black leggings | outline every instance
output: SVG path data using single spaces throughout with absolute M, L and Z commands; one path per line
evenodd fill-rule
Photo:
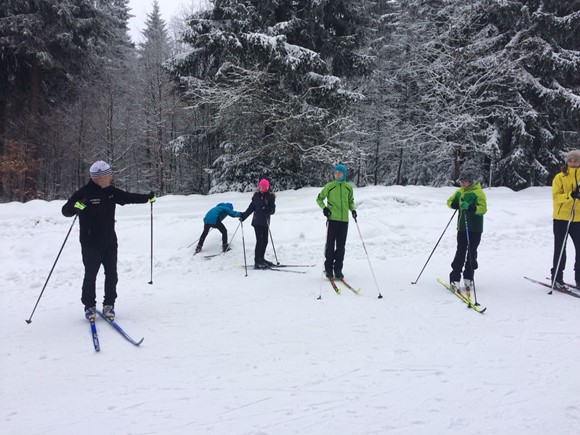
M 338 272 L 342 272 L 345 253 L 345 247 L 348 231 L 348 222 L 344 222 L 329 220 L 327 223 L 327 235 L 325 251 L 325 270 L 327 273 Z
M 554 219 L 553 222 L 554 246 L 553 261 L 553 266 L 551 270 L 552 278 L 554 277 L 554 272 L 557 266 L 559 257 L 562 251 L 562 257 L 556 278 L 557 282 L 563 282 L 563 273 L 566 263 L 566 249 L 561 250 L 565 240 L 566 230 L 569 222 L 565 220 L 558 220 Z M 574 266 L 575 274 L 575 281 L 580 283 L 580 222 L 571 222 L 568 235 L 569 234 L 575 246 L 575 262 Z
M 227 230 L 225 226 L 224 226 L 222 222 L 219 222 L 215 224 L 204 224 L 204 228 L 199 240 L 198 246 L 202 247 L 207 236 L 211 228 L 216 228 L 221 233 L 222 237 L 222 244 L 225 245 L 228 243 L 228 239 Z
M 102 263 L 105 275 L 104 290 L 104 298 L 103 305 L 114 305 L 117 296 L 116 287 L 118 281 L 117 266 L 117 242 L 115 241 L 106 246 L 94 246 L 86 244 L 81 244 L 82 252 L 82 258 L 85 269 L 84 278 L 82 288 L 82 295 L 81 300 L 85 307 L 94 307 L 96 304 L 96 278 Z
M 460 282 L 462 269 L 463 269 L 463 278 L 466 279 L 473 280 L 474 272 L 478 267 L 477 258 L 478 255 L 477 250 L 481 240 L 481 233 L 469 231 L 457 231 L 457 247 L 454 259 L 451 265 L 452 269 L 450 276 L 450 282 Z
M 265 253 L 268 244 L 269 226 L 253 226 L 256 238 L 255 255 L 254 259 L 255 263 L 258 262 L 263 261 Z

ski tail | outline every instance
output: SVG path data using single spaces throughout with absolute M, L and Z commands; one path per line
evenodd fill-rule
M 92 339 L 95 351 L 98 352 L 100 351 L 100 345 L 97 331 L 96 326 L 94 319 L 90 321 L 90 325 L 92 337 Z

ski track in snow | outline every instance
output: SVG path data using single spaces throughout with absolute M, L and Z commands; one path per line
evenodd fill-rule
M 284 264 L 317 264 L 304 274 L 249 270 L 245 278 L 241 228 L 236 235 L 231 252 L 208 260 L 202 256 L 219 252 L 221 241 L 218 231 L 210 232 L 201 255 L 192 256 L 194 246 L 185 248 L 201 235 L 203 215 L 218 202 L 232 202 L 236 210 L 244 211 L 252 193 L 161 197 L 154 205 L 154 283 L 150 286 L 150 206 L 132 205 L 116 208 L 119 244 L 117 322 L 134 339 L 146 338 L 139 348 L 132 346 L 104 321 L 96 320 L 102 351 L 95 354 L 79 297 L 83 274 L 76 222 L 30 325 L 23 321 L 29 317 L 72 221 L 59 214 L 63 201 L 0 204 L 0 270 L 2 274 L 0 332 L 0 425 L 2 434 L 366 434 L 577 434 L 580 417 L 578 363 L 580 355 L 580 301 L 562 294 L 547 295 L 546 289 L 522 279 L 525 274 L 542 280 L 549 272 L 552 252 L 551 189 L 531 188 L 517 193 L 505 188 L 486 189 L 488 204 L 476 278 L 478 301 L 489 310 L 483 315 L 475 314 L 434 280 L 447 278 L 455 248 L 455 225 L 453 221 L 416 286 L 414 281 L 453 212 L 444 205 L 453 188 L 393 187 L 355 188 L 359 226 L 384 298 L 380 300 L 354 220 L 350 222 L 345 265 L 346 281 L 363 290 L 358 297 L 346 289 L 337 296 L 321 275 L 326 222 L 315 202 L 319 187 L 279 192 L 271 228 L 278 259 Z M 248 219 L 243 227 L 248 265 L 253 265 L 254 232 Z M 573 246 L 568 247 L 567 279 L 573 278 Z M 224 222 L 232 236 L 239 221 L 228 217 Z M 103 272 L 97 280 L 98 298 L 102 297 Z M 266 258 L 275 261 L 271 243 Z

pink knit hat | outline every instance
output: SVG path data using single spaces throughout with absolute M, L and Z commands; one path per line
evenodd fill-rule
M 258 187 L 261 187 L 267 189 L 265 190 L 269 189 L 270 184 L 268 180 L 266 179 L 261 179 L 258 184 Z

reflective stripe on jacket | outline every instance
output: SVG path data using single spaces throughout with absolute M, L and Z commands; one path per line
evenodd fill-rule
M 328 220 L 347 222 L 349 221 L 349 211 L 355 210 L 353 190 L 352 185 L 344 181 L 333 181 L 326 184 L 318 195 L 316 202 L 321 208 L 328 207 L 331 213 Z M 326 198 L 326 206 L 324 201 Z

